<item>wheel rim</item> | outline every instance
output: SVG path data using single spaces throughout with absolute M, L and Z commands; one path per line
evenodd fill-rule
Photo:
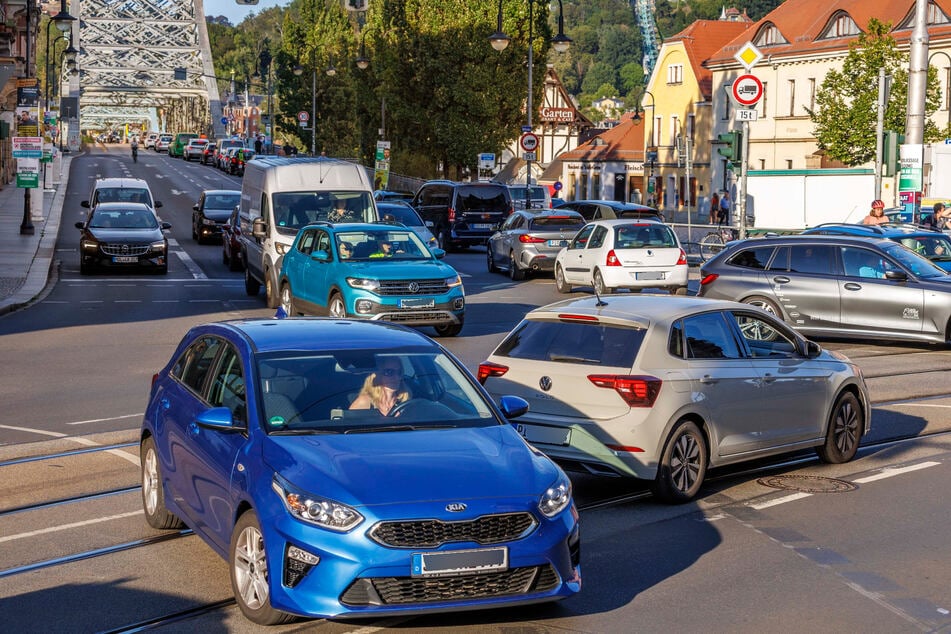
M 282 308 L 289 317 L 291 313 L 291 295 L 290 288 L 285 285 L 281 291 L 281 304 Z
M 510 276 L 515 277 L 517 276 L 518 272 L 517 264 L 516 259 L 514 252 L 510 253 L 509 262 L 510 271 Z
M 557 267 L 555 272 L 556 284 L 559 288 L 564 288 L 566 285 L 563 273 L 561 266 Z
M 677 490 L 687 494 L 699 479 L 702 459 L 700 453 L 700 448 L 696 439 L 691 434 L 683 434 L 676 439 L 672 448 L 670 460 L 670 472 L 671 480 Z
M 492 272 L 494 268 L 494 263 L 492 254 L 491 245 L 487 245 L 487 267 L 490 272 Z
M 833 440 L 837 450 L 843 454 L 847 455 L 851 453 L 857 443 L 859 422 L 858 418 L 858 414 L 851 401 L 845 400 L 840 406 L 837 411 L 833 423 Z
M 748 304 L 757 307 L 774 316 L 778 316 L 772 304 L 763 300 L 754 299 L 748 302 Z
M 330 316 L 337 318 L 342 318 L 346 316 L 345 308 L 342 300 L 339 296 L 335 296 L 331 301 L 330 306 Z
M 270 277 L 270 276 L 266 271 L 265 276 L 266 280 L 265 281 L 265 295 L 270 302 L 273 295 L 272 283 Z
M 269 593 L 268 587 L 267 566 L 262 535 L 255 527 L 246 527 L 239 535 L 235 549 L 233 565 L 237 591 L 245 605 L 252 610 L 260 609 L 267 602 Z
M 593 285 L 598 294 L 605 294 L 605 290 L 603 280 L 601 276 L 600 272 L 596 271 L 594 275 Z
M 159 478 L 156 451 L 149 449 L 146 454 L 143 469 L 143 497 L 147 512 L 150 515 L 154 514 L 158 504 L 158 494 Z

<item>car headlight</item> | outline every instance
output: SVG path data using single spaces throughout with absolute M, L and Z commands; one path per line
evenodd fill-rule
M 272 481 L 272 488 L 280 497 L 286 509 L 297 519 L 320 527 L 339 532 L 346 532 L 360 524 L 364 519 L 362 515 L 351 507 L 331 500 L 310 494 L 296 488 L 279 475 L 275 474 Z
M 202 219 L 202 224 L 207 225 L 214 225 L 216 224 L 215 220 L 206 217 Z
M 457 286 L 461 286 L 462 284 L 461 276 L 457 275 L 456 276 L 448 278 L 447 277 L 445 281 L 448 288 L 453 288 Z
M 81 240 L 81 248 L 84 249 L 94 250 L 98 248 L 98 242 L 91 240 Z
M 283 255 L 289 250 L 289 247 L 283 243 L 279 242 L 275 242 L 275 248 L 278 254 Z
M 160 241 L 158 242 L 154 242 L 151 246 L 151 250 L 156 251 L 165 251 L 166 249 L 166 245 L 164 241 Z
M 539 501 L 538 508 L 543 515 L 550 518 L 555 516 L 571 504 L 572 494 L 571 482 L 562 474 L 557 481 L 543 493 Z
M 376 291 L 380 288 L 380 284 L 379 280 L 373 279 L 359 278 L 350 277 L 346 278 L 348 285 L 354 288 L 370 291 Z

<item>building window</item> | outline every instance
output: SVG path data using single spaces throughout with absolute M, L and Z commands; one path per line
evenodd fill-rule
M 768 92 L 767 88 L 769 83 L 764 81 L 762 82 L 763 88 L 763 92 L 762 97 L 760 101 L 761 109 L 760 113 L 763 118 L 767 118 L 767 98 Z
M 846 12 L 838 12 L 832 19 L 826 31 L 820 39 L 828 39 L 853 36 L 858 35 L 859 30 L 853 19 Z
M 926 24 L 946 24 L 949 22 L 948 18 L 938 6 L 933 2 L 929 2 L 927 10 L 927 15 Z
M 793 161 L 790 159 L 786 159 L 786 169 L 788 170 L 792 170 L 793 168 Z
M 672 64 L 667 67 L 667 85 L 678 84 L 683 84 L 683 64 Z
M 679 119 L 677 115 L 671 115 L 670 124 L 670 133 L 671 145 L 675 144 L 677 139 L 681 132 L 680 127 L 680 123 Z
M 653 146 L 659 146 L 661 143 L 661 127 L 663 123 L 662 116 L 655 116 L 654 126 L 652 131 L 653 137 Z
M 815 110 L 816 86 L 816 78 L 808 78 L 809 94 L 809 111 L 812 112 Z
M 795 116 L 796 81 L 792 79 L 788 80 L 789 102 L 789 116 Z
M 693 141 L 695 137 L 696 123 L 696 115 L 692 113 L 687 115 L 687 128 L 686 133 L 689 138 Z
M 764 159 L 759 159 L 760 163 L 760 170 L 765 170 L 766 168 L 766 160 Z

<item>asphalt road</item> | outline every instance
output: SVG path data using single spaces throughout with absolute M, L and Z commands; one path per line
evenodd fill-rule
M 0 611 L 4 632 L 129 632 L 148 625 L 162 631 L 257 632 L 232 604 L 227 565 L 196 537 L 149 530 L 141 514 L 136 436 L 152 374 L 163 365 L 187 328 L 202 321 L 271 314 L 260 297 L 245 296 L 242 274 L 229 272 L 221 262 L 220 245 L 197 245 L 190 237 L 191 206 L 203 188 L 240 188 L 240 180 L 207 167 L 143 151 L 134 166 L 124 145 L 75 159 L 57 248 L 58 278 L 40 303 L 0 319 L 0 401 Z M 810 454 L 714 473 L 696 503 L 674 507 L 655 504 L 639 483 L 572 475 L 582 519 L 584 590 L 576 597 L 556 605 L 380 621 L 300 623 L 268 631 L 372 632 L 381 629 L 496 632 L 745 631 L 876 632 L 951 631 L 951 569 L 948 565 L 946 527 L 951 506 L 944 493 L 951 468 L 951 403 L 947 378 L 951 354 L 935 346 L 822 341 L 823 346 L 845 352 L 864 368 L 874 402 L 873 427 L 857 460 L 845 465 L 820 465 Z M 94 176 L 146 177 L 163 206 L 158 215 L 173 224 L 169 275 L 79 275 L 77 222 Z M 446 257 L 463 275 L 469 304 L 463 335 L 443 342 L 473 370 L 528 309 L 562 298 L 549 277 L 532 278 L 520 283 L 486 272 L 484 249 Z

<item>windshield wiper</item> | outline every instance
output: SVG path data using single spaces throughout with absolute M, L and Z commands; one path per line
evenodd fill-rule
M 597 364 L 601 362 L 597 359 L 591 359 L 582 357 L 567 355 L 556 354 L 548 356 L 550 361 L 559 361 L 577 363 L 592 363 Z
M 286 428 L 270 431 L 269 435 L 293 436 L 298 435 L 325 435 L 338 434 L 341 432 L 334 430 L 298 428 Z
M 346 430 L 343 434 L 360 433 L 389 432 L 394 431 L 415 431 L 417 427 L 410 425 L 392 425 L 388 426 L 382 426 L 368 427 L 354 428 Z

